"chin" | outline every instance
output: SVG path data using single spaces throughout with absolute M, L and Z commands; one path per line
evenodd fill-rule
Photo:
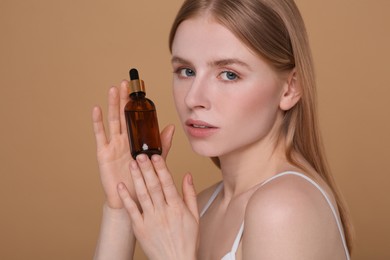
M 221 155 L 220 151 L 218 151 L 214 148 L 212 148 L 206 145 L 203 145 L 195 144 L 190 141 L 190 144 L 193 152 L 201 156 L 208 157 L 218 157 Z

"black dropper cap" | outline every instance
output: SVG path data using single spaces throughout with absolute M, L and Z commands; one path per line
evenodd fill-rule
M 139 92 L 143 92 L 145 93 L 144 81 L 139 79 L 139 75 L 137 69 L 133 68 L 129 70 L 130 80 L 130 93 Z
M 131 69 L 130 69 L 129 73 L 131 81 L 132 80 L 139 80 L 139 75 L 137 69 L 133 68 Z

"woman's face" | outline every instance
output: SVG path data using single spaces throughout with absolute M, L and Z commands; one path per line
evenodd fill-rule
M 256 55 L 227 29 L 212 19 L 205 17 L 200 17 L 183 21 L 178 28 L 172 46 L 172 65 L 174 70 L 173 85 L 173 92 L 177 110 L 182 124 L 194 151 L 202 155 L 210 157 L 219 157 L 255 145 L 270 142 L 276 120 L 281 117 L 282 112 L 279 108 L 279 104 L 282 93 L 283 82 L 279 75 L 262 59 Z

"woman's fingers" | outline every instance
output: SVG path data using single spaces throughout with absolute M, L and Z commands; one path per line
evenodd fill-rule
M 164 159 L 161 156 L 157 155 L 153 155 L 152 158 L 153 165 L 155 169 L 159 179 L 165 199 L 166 203 L 169 205 L 173 205 L 181 201 L 181 199 L 180 195 L 177 190 L 172 177 L 169 171 L 166 166 Z
M 180 195 L 177 190 L 172 177 L 166 166 L 165 162 L 161 156 L 157 155 L 153 155 L 151 160 L 149 160 L 146 154 L 141 154 L 136 157 L 136 161 L 132 161 L 130 164 L 130 168 L 137 196 L 141 206 L 144 211 L 148 210 L 153 207 L 156 208 L 163 208 L 166 204 L 173 205 L 182 202 Z M 196 197 L 195 190 L 194 192 L 195 196 Z
M 103 147 L 107 145 L 108 142 L 107 139 L 104 127 L 103 121 L 101 108 L 97 106 L 93 108 L 92 113 L 93 126 L 94 132 L 97 148 L 98 151 Z
M 189 172 L 183 177 L 182 189 L 184 201 L 187 206 L 195 218 L 198 223 L 199 223 L 199 215 L 197 201 L 197 197 L 195 188 L 193 182 L 192 176 Z
M 117 88 L 115 87 L 111 87 L 109 91 L 108 100 L 108 122 L 110 134 L 112 136 L 117 135 L 121 133 L 120 115 L 119 100 L 119 92 Z
M 130 170 L 133 181 L 134 187 L 138 200 L 139 203 L 143 211 L 150 211 L 153 207 L 153 203 L 149 195 L 149 193 L 146 186 L 145 185 L 144 179 L 142 175 L 141 171 L 137 164 L 137 160 L 136 162 L 135 160 L 130 162 Z
M 142 193 L 148 192 L 151 202 L 155 208 L 161 208 L 166 205 L 174 205 L 178 203 L 182 202 L 181 197 L 177 190 L 172 177 L 169 171 L 166 166 L 164 159 L 158 155 L 153 155 L 150 161 L 145 154 L 139 154 L 136 159 L 139 169 L 133 173 L 137 173 L 136 174 L 137 179 L 143 177 L 144 183 L 146 186 L 147 191 L 142 191 Z M 136 192 L 138 188 L 137 183 L 135 183 Z M 143 184 L 140 180 L 139 184 Z M 138 186 L 143 189 L 144 187 Z
M 162 130 L 161 134 L 162 150 L 162 154 L 161 156 L 165 159 L 166 159 L 172 144 L 173 134 L 174 136 L 175 126 L 173 125 L 168 125 Z
M 153 166 L 151 162 L 145 154 L 141 154 L 136 157 L 136 159 L 139 167 L 141 171 L 147 188 L 150 196 L 155 207 L 161 207 L 165 205 L 165 201 L 162 189 L 162 185 L 156 174 L 155 168 Z
M 137 224 L 142 222 L 143 220 L 141 213 L 140 213 L 136 203 L 135 202 L 131 197 L 127 188 L 124 183 L 119 183 L 117 189 L 118 189 L 118 193 L 122 201 L 124 206 L 128 212 L 129 215 L 133 223 L 137 225 Z
M 124 80 L 121 83 L 119 90 L 119 94 L 120 100 L 119 98 L 120 110 L 120 117 L 121 133 L 127 133 L 127 126 L 124 113 L 124 108 L 128 102 L 129 100 L 129 93 L 128 88 L 129 90 L 129 85 L 128 81 Z

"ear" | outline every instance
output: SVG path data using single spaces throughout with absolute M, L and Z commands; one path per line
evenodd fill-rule
M 301 97 L 301 89 L 297 76 L 297 75 L 295 67 L 289 74 L 284 84 L 283 89 L 282 95 L 280 101 L 279 107 L 284 111 L 286 111 L 290 109 L 298 102 Z

